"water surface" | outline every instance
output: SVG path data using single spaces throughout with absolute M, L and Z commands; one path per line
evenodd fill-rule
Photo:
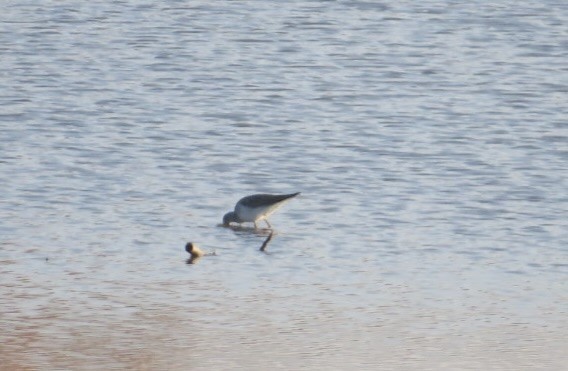
M 558 370 L 565 367 L 567 334 L 568 221 L 567 37 L 568 7 L 562 1 L 478 3 L 434 1 L 388 3 L 365 1 L 114 2 L 7 2 L 3 7 L 0 28 L 0 221 L 0 361 L 5 369 L 122 369 L 223 370 L 245 369 L 480 370 Z M 244 195 L 263 192 L 286 193 L 303 192 L 270 219 L 277 232 L 264 253 L 259 251 L 267 233 L 218 227 L 222 217 Z M 216 254 L 187 266 L 184 244 L 189 240 Z

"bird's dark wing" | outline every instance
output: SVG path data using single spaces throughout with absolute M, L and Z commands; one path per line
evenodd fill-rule
M 272 205 L 286 200 L 294 197 L 300 194 L 298 191 L 297 193 L 281 195 L 262 194 L 258 194 L 245 197 L 240 200 L 239 203 L 244 206 L 252 208 L 263 207 Z

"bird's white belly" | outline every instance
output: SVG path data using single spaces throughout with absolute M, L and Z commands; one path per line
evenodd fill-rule
M 240 206 L 236 208 L 236 212 L 240 220 L 244 222 L 253 222 L 261 220 L 265 218 L 270 214 L 271 208 L 267 207 L 248 208 Z

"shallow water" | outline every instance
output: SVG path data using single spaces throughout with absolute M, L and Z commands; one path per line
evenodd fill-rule
M 184 370 L 283 369 L 560 370 L 568 361 L 565 345 L 568 339 L 568 223 L 567 34 L 568 6 L 559 1 L 484 4 L 438 1 L 385 3 L 364 1 L 228 2 L 47 2 L 40 4 L 11 2 L 4 6 L 0 32 L 0 182 L 3 186 L 0 201 L 0 364 L 2 369 L 161 369 Z M 219 227 L 222 217 L 241 196 L 258 192 L 285 193 L 303 192 L 270 219 L 277 232 L 264 252 L 259 251 L 267 232 Z M 187 265 L 184 245 L 189 240 L 216 254 Z

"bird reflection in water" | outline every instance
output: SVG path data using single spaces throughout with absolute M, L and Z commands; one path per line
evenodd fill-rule
M 221 224 L 217 225 L 220 227 L 228 228 L 240 235 L 249 234 L 255 234 L 259 236 L 264 236 L 273 232 L 273 229 L 269 228 L 256 228 L 253 226 L 248 226 L 236 224 L 236 225 L 232 224 L 228 226 Z
M 266 236 L 266 238 L 259 249 L 259 251 L 266 252 L 267 246 L 272 239 L 275 233 L 273 229 L 264 229 L 254 228 L 239 226 L 232 226 L 228 227 L 232 229 L 239 234 L 247 234 L 251 233 L 260 236 Z
M 264 241 L 259 250 L 260 251 L 265 252 L 266 248 L 268 244 L 271 240 L 273 236 L 273 231 L 270 231 L 270 233 L 266 240 Z

